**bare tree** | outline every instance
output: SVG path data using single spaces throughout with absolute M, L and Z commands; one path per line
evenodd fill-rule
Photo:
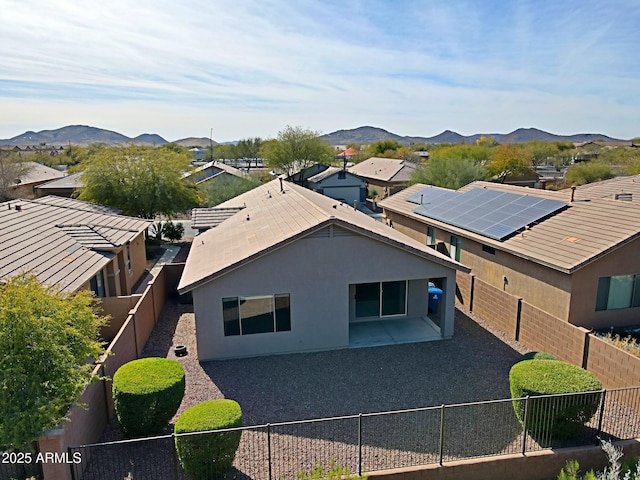
M 5 201 L 14 198 L 12 194 L 13 188 L 21 182 L 21 178 L 28 173 L 30 167 L 28 163 L 24 162 L 13 152 L 4 151 L 0 149 L 0 201 Z

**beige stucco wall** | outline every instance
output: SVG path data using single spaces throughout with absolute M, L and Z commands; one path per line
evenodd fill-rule
M 461 240 L 461 251 L 460 262 L 472 269 L 472 273 L 479 279 L 514 296 L 519 297 L 557 317 L 568 320 L 572 286 L 571 276 L 505 252 L 497 250 L 495 256 L 482 251 L 482 244 L 470 239 L 459 236 Z M 421 242 L 426 244 L 427 224 L 387 211 L 387 219 L 392 221 L 393 228 Z M 450 248 L 451 234 L 443 230 L 436 228 L 436 242 L 444 242 L 446 249 Z
M 199 360 L 251 356 L 278 353 L 346 348 L 349 343 L 350 285 L 369 282 L 445 278 L 447 285 L 454 285 L 455 270 L 375 240 L 353 233 L 329 237 L 319 233 L 296 241 L 283 248 L 274 251 L 193 290 Z M 290 293 L 291 331 L 224 337 L 221 298 L 228 297 L 277 294 Z M 444 295 L 442 310 L 452 329 L 455 294 Z M 416 293 L 410 288 L 409 301 Z M 411 306 L 410 313 L 418 313 Z M 423 291 L 426 298 L 429 292 Z
M 633 308 L 604 311 L 595 311 L 598 282 L 599 277 L 632 274 L 640 274 L 640 237 L 623 246 L 575 272 L 573 289 L 575 293 L 572 299 L 569 319 L 571 323 L 589 328 L 606 328 L 625 325 L 640 324 L 640 308 Z

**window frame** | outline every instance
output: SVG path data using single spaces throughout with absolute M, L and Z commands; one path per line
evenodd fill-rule
M 426 241 L 426 245 L 430 247 L 435 249 L 436 247 L 437 241 L 435 228 L 431 226 L 427 226 Z
M 640 307 L 640 274 L 626 274 L 624 275 L 617 275 L 602 277 L 598 277 L 598 285 L 596 295 L 596 300 L 595 311 L 612 311 Z M 625 278 L 629 278 L 628 292 L 624 292 L 621 288 L 626 286 L 620 282 L 624 282 Z M 621 304 L 620 293 L 628 295 L 628 300 Z
M 225 337 L 252 335 L 268 333 L 277 333 L 291 331 L 291 305 L 289 292 L 276 294 L 246 296 L 222 297 L 221 301 L 222 305 L 223 332 Z M 260 327 L 259 320 L 251 328 L 249 324 L 250 319 L 255 321 L 255 317 L 243 316 L 243 305 L 245 305 L 245 314 L 248 310 L 248 302 L 270 299 L 271 329 L 260 331 L 250 331 Z

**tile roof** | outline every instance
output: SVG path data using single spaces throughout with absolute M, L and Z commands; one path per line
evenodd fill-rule
M 372 157 L 349 168 L 350 172 L 359 176 L 366 178 L 374 179 L 389 182 L 405 182 L 409 180 L 416 166 L 413 162 L 407 162 L 403 160 L 377 157 Z
M 282 191 L 278 180 L 276 179 L 219 205 L 219 207 L 244 207 L 215 228 L 198 235 L 193 242 L 179 286 L 179 292 L 184 293 L 252 259 L 267 253 L 271 250 L 333 224 L 375 239 L 449 267 L 468 272 L 467 268 L 430 248 L 394 230 L 347 205 L 292 183 L 284 182 Z
M 24 166 L 26 167 L 26 171 L 20 178 L 19 185 L 38 183 L 64 177 L 65 175 L 63 172 L 35 162 L 24 162 Z
M 55 189 L 70 189 L 83 187 L 84 185 L 80 178 L 83 172 L 77 172 L 58 179 L 36 186 L 35 188 L 40 190 Z
M 112 250 L 132 240 L 150 225 L 151 221 L 117 215 L 107 211 L 107 207 L 101 207 L 69 199 L 49 196 L 34 200 L 14 200 L 0 204 L 0 279 L 25 272 L 33 272 L 42 283 L 56 286 L 64 291 L 75 291 L 83 285 L 113 258 Z
M 458 235 L 566 273 L 571 273 L 620 246 L 640 236 L 640 210 L 633 203 L 605 199 L 577 200 L 569 204 L 567 208 L 548 218 L 532 225 L 527 230 L 501 241 L 499 241 L 413 213 L 416 205 L 404 199 L 427 186 L 423 184 L 416 184 L 378 203 L 382 208 L 439 228 Z M 559 200 L 567 200 L 565 193 L 485 182 L 474 182 L 458 191 L 464 191 L 473 187 L 490 188 L 496 190 L 532 195 Z
M 617 177 L 607 180 L 584 185 L 576 187 L 574 198 L 578 200 L 589 198 L 589 199 L 604 198 L 615 200 L 616 194 L 631 194 L 632 202 L 640 202 L 640 175 Z M 566 189 L 559 192 L 563 194 L 570 199 L 571 189 Z
M 209 208 L 196 208 L 192 209 L 192 222 L 191 227 L 194 229 L 205 229 L 212 228 L 217 226 L 244 208 L 245 207 L 211 207 Z

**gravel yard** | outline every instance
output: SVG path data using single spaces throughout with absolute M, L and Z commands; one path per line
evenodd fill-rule
M 491 333 L 483 322 L 457 311 L 454 338 L 450 340 L 300 354 L 292 354 L 198 363 L 192 307 L 169 300 L 153 333 L 144 349 L 143 356 L 160 356 L 178 359 L 186 370 L 186 393 L 180 408 L 172 422 L 188 407 L 209 399 L 232 398 L 242 406 L 244 425 L 253 425 L 435 406 L 509 397 L 508 374 L 510 367 L 526 349 L 514 342 L 504 340 L 499 332 Z M 435 409 L 410 414 L 363 417 L 363 468 L 368 471 L 437 461 L 440 411 Z M 353 470 L 357 470 L 357 418 L 327 422 L 274 426 L 271 431 L 272 468 L 276 478 L 293 478 L 302 464 L 310 468 L 317 462 L 327 463 L 334 459 Z M 487 425 L 494 419 L 512 415 L 511 402 L 506 402 L 486 412 L 451 409 L 446 434 L 463 442 L 444 449 L 445 458 L 479 455 L 500 451 L 508 452 L 521 443 L 515 419 L 500 436 Z M 130 444 L 101 447 L 82 479 L 92 480 L 130 474 L 132 479 L 158 477 L 158 472 L 173 471 L 171 438 L 140 444 Z M 236 458 L 237 467 L 228 478 L 259 479 L 266 475 L 266 428 L 244 432 Z M 121 440 L 123 436 L 115 419 L 104 432 L 102 441 Z M 172 348 L 179 344 L 187 345 L 189 355 L 176 358 Z M 464 430 L 471 431 L 478 441 L 464 446 Z M 470 425 L 474 416 L 482 419 L 483 425 Z M 110 465 L 106 476 L 100 472 L 103 465 Z M 179 468 L 178 478 L 186 478 Z M 172 424 L 165 431 L 172 433 Z

